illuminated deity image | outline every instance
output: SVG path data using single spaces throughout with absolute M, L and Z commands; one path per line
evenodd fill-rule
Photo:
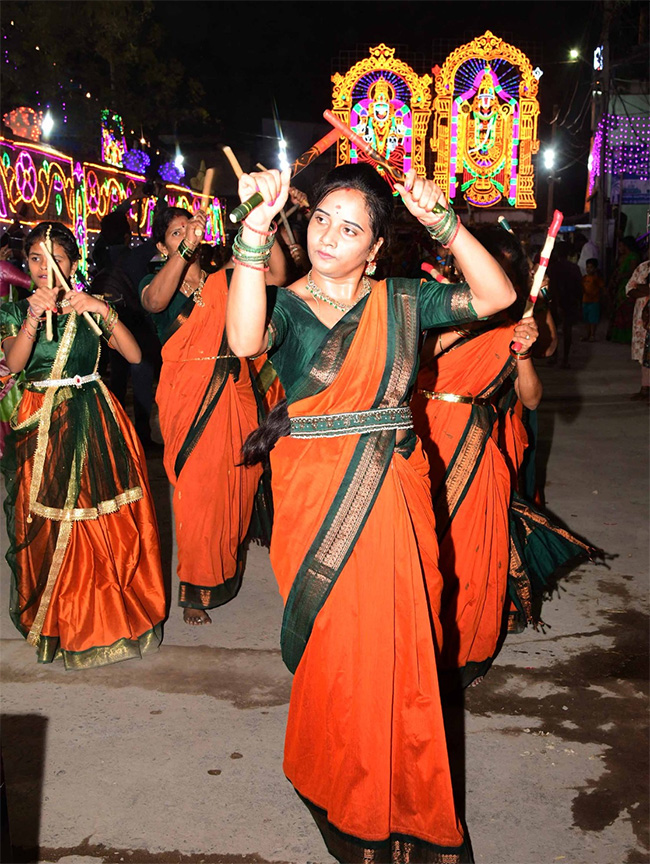
M 503 197 L 511 155 L 508 151 L 508 145 L 511 140 L 516 114 L 517 100 L 509 98 L 502 89 L 488 63 L 483 73 L 476 76 L 480 83 L 474 95 L 472 90 L 456 97 L 454 108 L 454 116 L 456 123 L 458 151 L 464 154 L 462 189 L 468 199 L 481 205 L 489 205 L 497 202 Z
M 395 49 L 382 43 L 369 49 L 369 55 L 351 66 L 345 74 L 336 73 L 333 77 L 332 112 L 344 123 L 349 126 L 398 171 L 406 173 L 413 167 L 421 177 L 426 175 L 425 157 L 427 129 L 431 114 L 431 76 L 427 74 L 420 76 L 407 64 L 395 56 Z M 393 187 L 394 181 L 389 172 L 374 162 L 344 136 L 337 144 L 337 165 L 369 160 Z
M 402 170 L 407 170 L 410 165 L 411 143 L 411 116 L 409 107 L 396 97 L 395 89 L 382 75 L 368 90 L 368 97 L 356 103 L 352 108 L 350 119 L 352 128 L 368 142 L 371 147 Z M 351 161 L 363 160 L 367 157 L 362 153 L 358 153 L 355 148 Z
M 539 107 L 536 97 L 541 70 L 532 68 L 527 57 L 518 49 L 488 32 L 451 53 L 441 68 L 436 67 L 436 98 L 434 102 L 434 126 L 431 146 L 435 154 L 434 179 L 453 202 L 460 191 L 465 200 L 476 207 L 507 206 L 534 209 L 534 175 L 531 157 L 540 147 L 536 136 Z

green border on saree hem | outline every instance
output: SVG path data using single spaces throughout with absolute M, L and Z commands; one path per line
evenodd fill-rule
M 39 663 L 49 663 L 61 657 L 67 670 L 78 670 L 99 667 L 130 659 L 141 658 L 143 654 L 153 651 L 157 651 L 163 638 L 163 621 L 147 631 L 136 639 L 121 638 L 109 646 L 98 646 L 80 652 L 68 651 L 59 647 L 59 637 L 41 636 L 37 652 L 37 659 Z

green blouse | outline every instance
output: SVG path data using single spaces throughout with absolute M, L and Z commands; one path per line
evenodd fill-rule
M 56 331 L 56 338 L 47 342 L 44 326 L 40 329 L 31 355 L 25 367 L 26 382 L 47 379 L 57 354 L 69 314 L 53 315 L 53 325 Z M 84 376 L 93 373 L 97 361 L 99 337 L 90 330 L 86 322 L 80 317 L 77 323 L 76 333 L 63 370 L 63 377 Z M 0 307 L 0 341 L 17 336 L 27 313 L 28 300 L 24 299 L 15 303 L 7 303 Z M 104 320 L 95 314 L 94 318 L 101 324 Z
M 269 356 L 283 386 L 289 403 L 293 401 L 293 394 L 300 383 L 309 373 L 315 353 L 330 329 L 318 319 L 306 302 L 291 290 L 278 288 L 269 325 Z M 432 281 L 421 283 L 418 292 L 419 331 L 434 328 L 440 328 L 474 321 L 477 317 L 471 304 L 471 294 L 469 285 L 462 283 L 452 285 Z M 393 280 L 387 279 L 387 288 L 391 292 Z M 366 304 L 367 297 L 359 302 Z

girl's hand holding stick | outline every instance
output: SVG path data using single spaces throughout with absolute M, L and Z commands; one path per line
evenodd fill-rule
M 67 291 L 71 291 L 72 289 L 62 272 L 46 243 L 41 242 L 41 247 L 48 261 L 48 265 L 56 275 L 61 285 Z M 88 311 L 83 311 L 83 318 L 96 335 L 101 336 L 102 332 L 99 326 L 91 316 Z

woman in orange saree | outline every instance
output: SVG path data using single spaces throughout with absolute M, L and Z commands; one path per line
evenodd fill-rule
M 389 187 L 368 164 L 335 168 L 317 191 L 307 239 L 312 269 L 307 277 L 279 291 L 267 330 L 265 297 L 259 236 L 269 232 L 268 221 L 286 200 L 288 177 L 273 172 L 240 179 L 240 196 L 245 200 L 257 186 L 270 204 L 250 213 L 238 238 L 227 319 L 230 344 L 248 355 L 267 349 L 287 396 L 246 446 L 246 458 L 256 458 L 270 445 L 274 510 L 271 561 L 285 605 L 281 639 L 283 659 L 294 676 L 285 747 L 284 772 L 314 816 L 330 853 L 343 862 L 458 862 L 472 859 L 454 804 L 436 670 L 441 582 L 426 460 L 413 431 L 408 402 L 415 378 L 420 330 L 440 322 L 466 322 L 510 304 L 513 292 L 503 272 L 448 211 L 443 221 L 452 228 L 447 236 L 467 263 L 470 282 L 449 291 L 411 279 L 389 279 L 372 284 L 363 271 L 371 266 L 389 228 L 392 203 Z M 430 213 L 442 192 L 411 172 L 405 186 L 397 187 L 410 211 L 429 225 L 440 221 Z M 487 276 L 488 288 L 474 292 L 478 271 Z
M 162 638 L 165 603 L 157 526 L 142 447 L 132 425 L 97 373 L 100 351 L 100 339 L 80 316 L 87 311 L 98 322 L 109 344 L 132 363 L 139 362 L 140 351 L 134 339 L 107 304 L 83 292 L 48 288 L 48 270 L 41 244 L 49 232 L 54 257 L 67 280 L 75 272 L 79 253 L 72 233 L 60 223 L 40 223 L 26 239 L 26 253 L 35 289 L 29 300 L 4 305 L 0 311 L 0 336 L 11 372 L 25 370 L 25 391 L 11 420 L 12 428 L 2 462 L 7 491 L 5 506 L 9 538 L 7 556 L 12 572 L 10 612 L 17 629 L 37 648 L 38 662 L 49 662 L 61 656 L 67 669 L 82 669 L 136 657 L 158 646 Z M 48 341 L 42 325 L 45 310 L 55 310 L 52 339 Z
M 497 653 L 508 619 L 507 607 L 514 603 L 513 616 L 534 624 L 533 594 L 541 591 L 556 568 L 580 554 L 589 554 L 590 548 L 516 495 L 516 477 L 527 443 L 525 427 L 516 413 L 503 410 L 504 397 L 535 410 L 543 392 L 530 354 L 539 332 L 534 318 L 519 320 L 528 286 L 528 264 L 518 241 L 497 227 L 477 230 L 479 238 L 508 274 L 522 298 L 498 320 L 477 323 L 464 330 L 452 330 L 430 337 L 431 351 L 426 344 L 411 406 L 416 430 L 428 456 L 444 586 L 442 602 L 443 647 L 440 665 L 463 687 L 484 676 Z M 518 358 L 509 351 L 513 339 L 526 346 L 526 353 Z
M 156 397 L 164 446 L 164 467 L 173 488 L 173 506 L 178 553 L 179 599 L 187 624 L 210 623 L 207 610 L 228 603 L 240 588 L 244 563 L 244 549 L 262 471 L 259 466 L 241 466 L 241 448 L 247 436 L 257 428 L 261 403 L 253 383 L 248 360 L 236 357 L 229 348 L 225 331 L 225 315 L 229 272 L 224 268 L 208 276 L 201 270 L 195 252 L 204 233 L 206 216 L 201 210 L 193 215 L 179 208 L 168 208 L 154 219 L 153 234 L 160 252 L 169 259 L 155 276 L 143 279 L 140 286 L 142 304 L 151 313 L 162 344 L 162 367 Z M 256 502 L 263 507 L 264 498 L 260 494 Z

